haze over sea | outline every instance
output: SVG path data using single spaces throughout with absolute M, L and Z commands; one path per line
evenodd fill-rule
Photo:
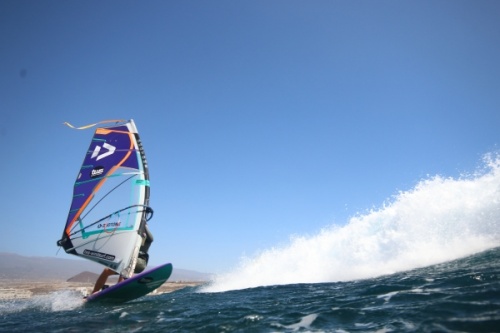
M 7 332 L 247 332 L 285 332 L 298 331 L 321 332 L 498 332 L 500 325 L 500 161 L 499 155 L 487 154 L 480 170 L 456 179 L 436 176 L 420 181 L 412 190 L 401 192 L 380 207 L 351 218 L 344 226 L 327 227 L 316 235 L 298 235 L 285 244 L 267 250 L 253 257 L 245 258 L 236 269 L 216 277 L 207 285 L 166 294 L 146 297 L 122 305 L 84 305 L 80 295 L 70 291 L 35 297 L 30 300 L 0 301 L 0 332 Z

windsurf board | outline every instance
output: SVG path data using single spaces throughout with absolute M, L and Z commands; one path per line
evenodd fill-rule
M 133 276 L 132 277 L 107 288 L 88 296 L 85 301 L 89 302 L 121 303 L 133 300 L 146 295 L 159 287 L 169 279 L 173 269 L 172 263 L 167 263 Z

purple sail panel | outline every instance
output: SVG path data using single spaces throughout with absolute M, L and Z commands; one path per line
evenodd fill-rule
M 69 234 L 73 225 L 85 207 L 90 203 L 92 194 L 98 190 L 101 185 L 105 182 L 107 177 L 111 176 L 119 167 L 126 167 L 135 170 L 139 170 L 139 163 L 134 140 L 134 133 L 131 133 L 126 126 L 119 126 L 107 128 L 98 128 L 95 132 L 74 186 L 73 199 L 66 224 L 66 233 Z

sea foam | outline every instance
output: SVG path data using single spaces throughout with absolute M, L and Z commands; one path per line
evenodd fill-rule
M 488 153 L 484 158 L 483 167 L 477 172 L 454 179 L 437 176 L 422 180 L 411 190 L 399 192 L 379 208 L 353 217 L 343 226 L 334 225 L 326 227 L 314 236 L 295 236 L 284 246 L 270 248 L 252 257 L 243 258 L 238 267 L 227 273 L 216 276 L 213 281 L 200 291 L 215 292 L 271 285 L 346 281 L 370 278 L 449 261 L 495 247 L 500 245 L 500 155 Z

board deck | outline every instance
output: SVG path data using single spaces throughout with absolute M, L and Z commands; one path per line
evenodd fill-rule
M 167 263 L 146 271 L 145 271 L 130 278 L 107 288 L 101 291 L 88 296 L 86 300 L 90 302 L 122 303 L 139 298 L 151 292 L 161 286 L 165 282 L 166 282 L 172 273 L 173 267 L 171 263 Z

